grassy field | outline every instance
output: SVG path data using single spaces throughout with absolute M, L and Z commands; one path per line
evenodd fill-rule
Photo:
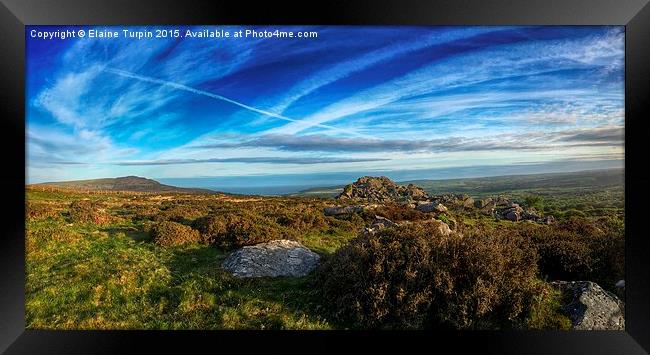
M 228 216 L 237 223 L 264 234 L 269 239 L 295 239 L 327 260 L 337 250 L 353 239 L 368 222 L 367 216 L 341 219 L 322 215 L 323 207 L 336 203 L 330 199 L 307 197 L 265 197 L 204 194 L 75 191 L 31 186 L 26 188 L 26 320 L 28 329 L 341 329 L 349 326 L 330 317 L 313 286 L 314 277 L 238 279 L 221 270 L 220 264 L 230 251 L 212 244 L 199 242 L 176 246 L 159 245 L 151 237 L 151 228 L 162 221 L 171 221 L 195 228 L 204 215 Z M 447 182 L 443 185 L 429 185 L 424 181 L 419 183 L 432 192 L 455 185 L 454 191 L 465 192 L 478 196 L 499 191 L 524 198 L 535 192 L 543 198 L 544 210 L 562 213 L 573 207 L 585 215 L 622 215 L 622 186 L 602 184 L 587 190 L 569 184 L 553 188 L 540 186 L 505 189 L 508 184 L 481 189 L 467 181 Z M 519 228 L 515 223 L 460 212 L 450 216 L 470 227 L 483 221 L 497 228 Z M 576 250 L 589 252 L 588 247 Z
M 215 247 L 198 244 L 168 248 L 153 244 L 146 230 L 149 220 L 134 219 L 123 206 L 137 200 L 142 204 L 164 208 L 163 202 L 178 199 L 198 198 L 203 204 L 222 208 L 234 203 L 230 197 L 133 194 L 96 194 L 28 189 L 27 200 L 59 213 L 45 218 L 28 218 L 26 223 L 27 239 L 27 326 L 31 329 L 95 329 L 99 328 L 142 329 L 328 329 L 333 326 L 319 314 L 318 302 L 314 302 L 308 286 L 309 278 L 235 279 L 218 267 L 227 253 Z M 106 204 L 108 213 L 115 218 L 110 223 L 99 225 L 92 223 L 72 223 L 66 215 L 68 203 L 85 198 Z M 321 232 L 312 231 L 299 239 L 305 246 L 326 256 L 355 235 L 352 231 L 326 229 Z

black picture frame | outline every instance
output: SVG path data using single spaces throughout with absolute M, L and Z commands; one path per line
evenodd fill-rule
M 462 352 L 471 348 L 484 353 L 549 354 L 642 354 L 650 351 L 650 238 L 644 232 L 650 177 L 645 165 L 648 126 L 646 113 L 650 100 L 650 7 L 647 0 L 476 0 L 420 1 L 404 0 L 326 1 L 293 3 L 229 1 L 174 1 L 166 0 L 114 1 L 104 0 L 80 1 L 0 0 L 0 76 L 3 87 L 0 91 L 0 138 L 5 165 L 0 178 L 3 188 L 4 212 L 2 236 L 0 240 L 0 351 L 8 353 L 59 353 L 72 354 L 142 352 L 157 349 L 186 351 L 190 348 L 204 346 L 213 351 L 226 351 L 223 345 L 234 345 L 247 354 L 252 346 L 265 350 L 280 346 L 285 351 L 326 352 L 348 350 L 354 347 L 368 351 L 378 349 L 404 352 L 421 345 L 428 351 L 447 348 Z M 625 123 L 626 128 L 625 151 L 626 265 L 626 331 L 566 331 L 422 332 L 355 332 L 159 331 L 42 331 L 25 329 L 24 189 L 25 183 L 25 25 L 116 24 L 122 25 L 173 24 L 243 24 L 400 25 L 624 25 L 626 30 Z

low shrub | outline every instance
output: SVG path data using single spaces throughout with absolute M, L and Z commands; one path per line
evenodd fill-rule
M 314 285 L 319 295 L 328 305 L 335 319 L 362 328 L 434 328 L 479 329 L 521 326 L 530 313 L 531 299 L 541 292 L 541 283 L 536 279 L 537 259 L 534 248 L 522 238 L 513 233 L 494 233 L 479 227 L 444 236 L 438 232 L 433 222 L 417 222 L 398 228 L 387 228 L 375 234 L 360 235 L 336 252 L 316 270 Z
M 52 205 L 48 203 L 39 203 L 28 201 L 26 201 L 25 210 L 25 215 L 28 220 L 41 220 L 49 218 L 56 218 L 60 216 L 59 211 Z
M 542 197 L 543 196 L 535 195 L 527 195 L 524 199 L 524 205 L 529 208 L 533 208 L 539 211 L 545 210 L 544 209 L 544 201 Z
M 96 202 L 93 202 L 89 200 L 78 200 L 72 202 L 69 207 L 69 218 L 72 223 L 92 223 L 100 225 L 108 223 L 111 219 L 105 208 Z
M 202 240 L 210 244 L 214 244 L 219 247 L 225 249 L 231 249 L 265 242 L 276 239 L 295 239 L 295 232 L 281 226 L 273 220 L 257 215 L 241 211 L 217 215 L 211 215 L 200 218 L 194 221 L 192 226 L 200 232 Z
M 616 281 L 624 278 L 624 225 L 622 220 L 608 217 L 597 219 L 574 217 L 549 226 L 538 226 L 532 225 L 520 227 L 519 233 L 533 242 L 539 255 L 539 268 L 541 273 L 550 279 L 567 281 L 576 280 L 592 280 L 607 289 L 612 290 Z
M 295 208 L 297 209 L 286 210 L 270 215 L 269 217 L 274 218 L 279 225 L 298 231 L 304 232 L 314 230 L 321 230 L 328 227 L 329 224 L 327 218 L 320 209 L 306 208 L 301 209 Z
M 123 205 L 122 206 L 122 215 L 130 218 L 135 221 L 150 220 L 154 219 L 154 217 L 160 213 L 160 209 L 155 205 L 150 204 L 132 203 L 128 203 Z
M 208 213 L 208 209 L 199 205 L 195 206 L 178 204 L 180 205 L 172 205 L 161 211 L 156 215 L 155 214 L 154 220 L 159 221 L 188 222 L 205 215 Z
M 201 241 L 199 232 L 190 227 L 176 222 L 166 221 L 162 221 L 157 223 L 151 227 L 150 233 L 153 240 L 158 246 L 169 247 L 178 246 L 188 244 L 197 243 Z
M 26 251 L 28 255 L 39 250 L 49 243 L 52 243 L 58 245 L 69 244 L 73 244 L 82 239 L 84 237 L 79 233 L 69 229 L 57 222 L 53 221 L 48 221 L 49 224 L 39 227 L 26 228 L 26 232 L 25 236 L 26 242 Z

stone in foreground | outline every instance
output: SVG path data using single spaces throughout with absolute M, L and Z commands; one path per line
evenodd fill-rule
M 307 275 L 318 265 L 320 256 L 306 248 L 298 242 L 290 240 L 275 240 L 268 242 L 244 247 L 230 254 L 223 263 L 223 268 L 230 272 L 236 277 L 270 277 L 287 276 L 298 277 Z
M 573 325 L 573 329 L 582 330 L 624 330 L 625 326 L 623 303 L 613 294 L 601 288 L 598 284 L 588 281 L 574 281 L 570 282 L 562 281 L 556 281 L 551 283 L 555 288 L 560 290 L 563 294 L 565 301 L 563 305 L 564 310 L 568 313 Z

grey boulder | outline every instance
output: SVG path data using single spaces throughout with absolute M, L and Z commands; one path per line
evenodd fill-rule
M 550 284 L 562 292 L 564 301 L 563 306 L 564 311 L 568 313 L 569 317 L 572 321 L 573 329 L 580 330 L 624 330 L 625 326 L 624 311 L 624 304 L 613 294 L 601 288 L 598 284 L 588 281 L 555 281 Z
M 309 274 L 312 270 L 316 268 L 320 260 L 320 256 L 306 248 L 298 242 L 290 240 L 274 240 L 269 242 L 244 247 L 230 254 L 224 261 L 222 265 L 224 269 L 230 272 L 236 277 L 272 277 L 285 276 L 300 277 Z
M 418 204 L 416 208 L 418 210 L 422 212 L 428 213 L 431 212 L 446 212 L 447 208 L 442 204 L 437 202 L 429 202 L 431 203 L 426 203 Z

